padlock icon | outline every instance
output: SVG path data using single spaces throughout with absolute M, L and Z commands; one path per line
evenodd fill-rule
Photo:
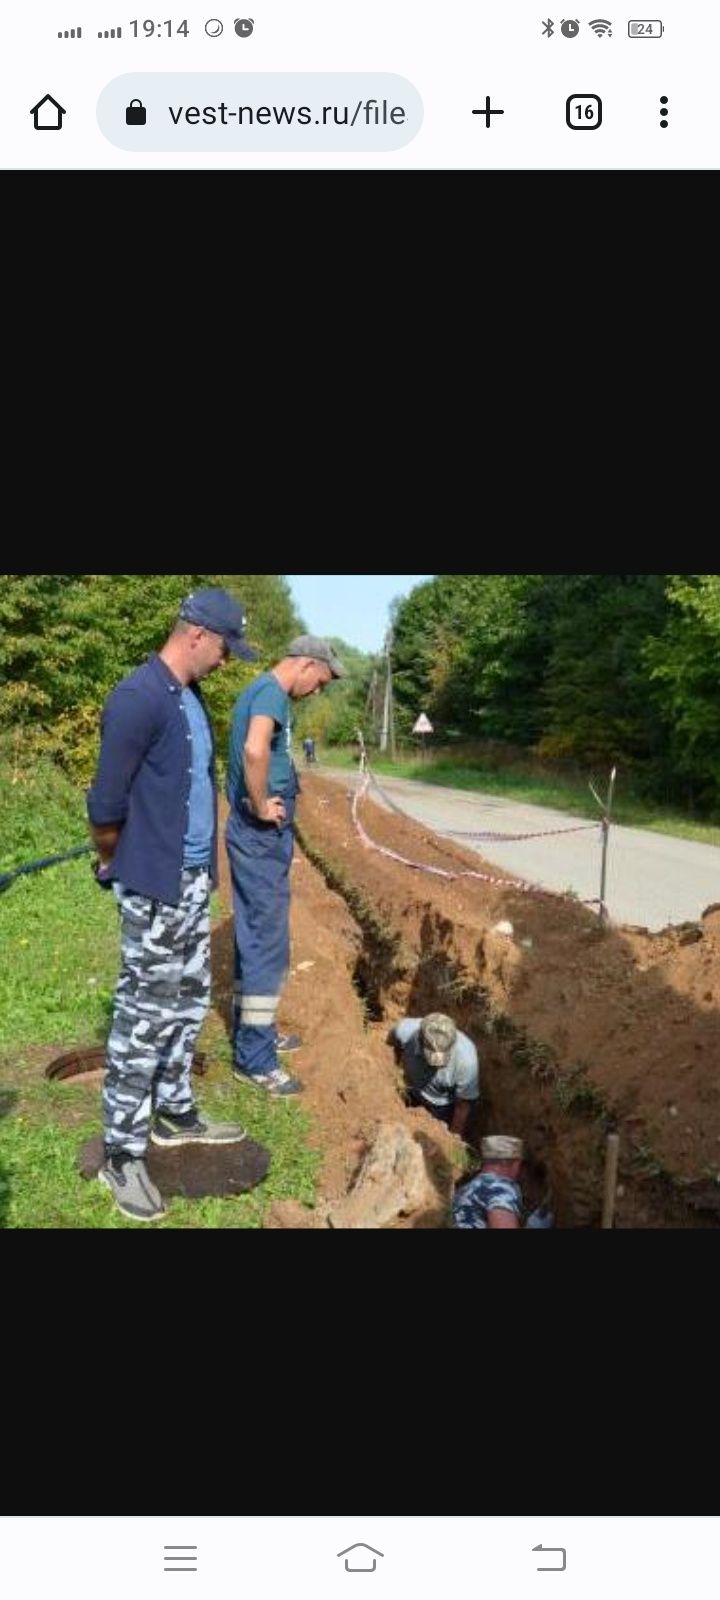
M 126 124 L 129 126 L 145 126 L 147 122 L 147 112 L 140 99 L 133 99 L 126 109 Z

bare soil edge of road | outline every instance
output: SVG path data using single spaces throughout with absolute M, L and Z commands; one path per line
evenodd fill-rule
M 596 1228 L 600 1221 L 606 1134 L 617 1129 L 622 1140 L 618 1228 L 689 1228 L 717 1226 L 720 1206 L 720 1090 L 716 1080 L 720 1049 L 720 1020 L 716 990 L 720 944 L 720 915 L 714 909 L 692 936 L 680 929 L 655 938 L 627 929 L 602 936 L 595 918 L 576 904 L 463 882 L 425 878 L 363 847 L 353 829 L 347 792 L 316 776 L 307 782 L 298 820 L 301 846 L 332 891 L 332 915 L 323 908 L 306 862 L 296 866 L 296 935 L 316 953 L 328 936 L 334 977 L 352 983 L 338 1018 L 338 994 L 318 970 L 308 1019 L 310 1037 L 324 1041 L 316 1067 L 309 1055 L 308 1097 L 327 1156 L 324 1194 L 350 1190 L 378 1123 L 401 1116 L 431 1143 L 445 1187 L 458 1165 L 458 1144 L 424 1114 L 405 1111 L 385 1037 L 389 1024 L 402 1014 L 449 1009 L 480 1046 L 483 1064 L 482 1130 L 520 1133 L 527 1141 L 538 1188 L 547 1172 L 561 1228 Z M 477 858 L 436 839 L 419 825 L 369 805 L 363 815 L 380 842 L 432 865 L 477 866 Z M 293 1026 L 300 1024 L 298 968 L 288 996 Z M 516 940 L 507 940 L 491 931 L 503 916 L 515 922 Z M 341 1084 L 328 1084 L 328 1056 L 339 1065 Z M 343 1114 L 327 1120 L 332 1093 Z M 299 1226 L 291 1217 L 269 1225 Z

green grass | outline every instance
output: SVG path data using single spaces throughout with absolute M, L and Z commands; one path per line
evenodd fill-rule
M 36 1080 L 21 1091 L 7 1089 L 7 1071 L 3 1073 L 5 1088 L 0 1091 L 0 1227 L 11 1229 L 117 1229 L 142 1227 L 123 1218 L 101 1185 L 81 1179 L 76 1166 L 79 1148 L 101 1131 L 98 1086 L 63 1087 Z M 157 1226 L 163 1228 L 261 1229 L 266 1208 L 276 1199 L 292 1199 L 312 1207 L 320 1154 L 307 1148 L 308 1118 L 295 1106 L 272 1105 L 252 1090 L 236 1085 L 229 1079 L 201 1083 L 198 1096 L 204 1110 L 224 1120 L 239 1120 L 272 1154 L 272 1166 L 266 1182 L 250 1195 L 228 1199 L 168 1200 L 168 1218 Z M 22 1058 L 14 1064 L 22 1071 Z
M 48 1083 L 43 1074 L 49 1059 L 75 1046 L 102 1042 L 107 1035 L 118 968 L 119 924 L 113 895 L 99 891 L 86 859 L 19 880 L 0 897 L 0 1227 L 15 1229 L 118 1228 L 138 1226 L 123 1219 L 99 1184 L 82 1181 L 75 1167 L 80 1145 L 102 1131 L 99 1086 L 66 1086 Z M 268 1180 L 250 1196 L 225 1200 L 171 1201 L 163 1228 L 260 1228 L 269 1203 L 288 1198 L 312 1206 L 321 1156 L 309 1144 L 310 1122 L 298 1105 L 279 1105 L 232 1081 L 230 1044 L 221 1018 L 213 1012 L 199 1043 L 212 1062 L 208 1078 L 197 1082 L 201 1108 L 222 1120 L 238 1120 L 273 1156 Z M 40 768 L 16 786 L 0 763 L 3 844 L 0 871 L 34 858 L 58 852 L 84 840 L 83 797 L 51 767 Z M 215 922 L 225 914 L 216 896 L 212 905 Z
M 9 760 L 0 758 L 0 872 L 9 871 L 34 859 L 58 853 L 89 842 L 83 796 L 51 762 L 43 760 L 17 772 Z
M 0 896 L 0 1049 L 35 1044 L 93 1042 L 107 1031 L 118 964 L 118 920 L 113 896 L 98 889 L 87 857 L 17 881 Z M 9 765 L 0 764 L 0 787 L 2 811 L 0 872 L 81 845 L 87 837 L 83 795 L 49 762 L 41 762 L 15 782 Z
M 591 819 L 599 816 L 598 808 L 590 792 L 587 781 L 534 770 L 453 761 L 450 756 L 434 757 L 430 754 L 425 762 L 410 758 L 394 762 L 373 752 L 370 763 L 376 773 L 447 787 L 491 794 L 524 804 L 543 806 Z M 720 825 L 696 820 L 674 809 L 654 804 L 633 794 L 623 794 L 621 776 L 613 815 L 617 823 L 716 846 L 720 845 Z M 353 755 L 345 750 L 327 749 L 318 754 L 321 764 L 343 769 L 358 768 Z M 602 795 L 604 785 L 595 783 Z
M 118 966 L 118 918 L 114 898 L 98 890 L 86 860 L 54 868 L 33 878 L 20 880 L 0 897 L 0 944 L 4 955 L 0 967 L 0 1049 L 37 1044 L 90 1043 L 107 1033 Z

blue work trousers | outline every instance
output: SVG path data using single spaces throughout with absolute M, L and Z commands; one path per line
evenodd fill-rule
M 233 808 L 228 825 L 226 839 L 232 875 L 235 921 L 235 1063 L 247 1075 L 263 1076 L 277 1068 L 277 1011 L 290 966 L 290 929 L 291 871 L 294 849 L 294 800 L 286 799 L 287 821 L 281 826 L 260 822 L 247 807 Z

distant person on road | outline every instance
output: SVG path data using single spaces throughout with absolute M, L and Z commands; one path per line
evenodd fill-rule
M 464 1230 L 518 1230 L 522 1229 L 523 1197 L 520 1181 L 524 1160 L 524 1146 L 521 1140 L 503 1136 L 492 1136 L 484 1139 L 481 1146 L 482 1166 L 480 1173 L 457 1191 L 454 1204 L 454 1228 Z M 554 1227 L 554 1218 L 545 1204 L 531 1215 L 526 1224 L 527 1229 L 547 1229 Z
M 434 1117 L 449 1126 L 452 1132 L 464 1139 L 471 1113 L 480 1098 L 479 1065 L 478 1053 L 471 1039 L 459 1031 L 454 1021 L 446 1015 L 435 1013 L 421 1019 L 407 1018 L 393 1028 L 389 1040 L 395 1049 L 397 1061 L 404 1067 L 408 1100 L 410 1104 L 423 1107 Z
M 314 766 L 317 762 L 316 749 L 316 742 L 314 738 L 307 736 L 303 742 L 303 747 L 305 758 L 306 767 Z

